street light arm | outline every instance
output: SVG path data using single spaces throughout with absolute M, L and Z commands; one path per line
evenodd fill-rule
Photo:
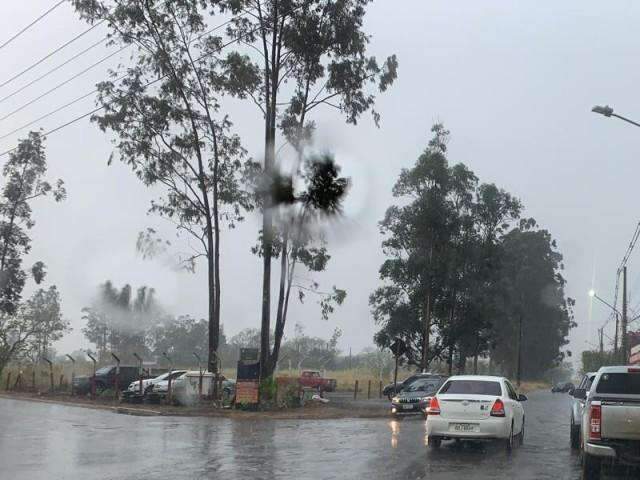
M 635 126 L 640 127 L 640 123 L 638 123 L 634 121 L 620 115 L 613 113 L 612 112 L 611 116 L 616 117 L 622 120 Z
M 603 106 L 597 105 L 592 108 L 592 112 L 602 115 L 606 117 L 615 117 L 622 120 L 635 126 L 640 127 L 640 123 L 634 121 L 625 117 L 615 113 L 613 109 L 607 105 Z
M 621 315 L 621 313 L 613 306 L 597 295 L 598 294 L 593 293 L 591 296 L 594 298 L 595 298 L 607 306 L 618 315 Z

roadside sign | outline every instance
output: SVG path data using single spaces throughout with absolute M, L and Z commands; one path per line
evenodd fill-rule
M 254 348 L 242 348 L 240 351 L 240 356 L 237 366 L 235 402 L 237 404 L 253 405 L 259 403 L 259 383 L 260 373 L 259 350 Z
M 397 357 L 401 356 L 406 353 L 407 349 L 407 347 L 405 343 L 402 339 L 398 338 L 397 338 L 391 346 L 389 347 L 393 354 Z
M 256 380 L 245 380 L 236 382 L 235 403 L 238 404 L 257 404 L 259 397 L 259 382 Z
M 255 348 L 241 348 L 240 351 L 240 360 L 239 358 L 240 363 L 247 365 L 248 364 L 253 364 L 258 363 L 259 359 L 259 349 Z

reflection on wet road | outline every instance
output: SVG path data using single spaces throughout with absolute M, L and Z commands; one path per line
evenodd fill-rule
M 423 420 L 417 417 L 400 420 L 364 419 L 322 421 L 235 421 L 224 419 L 162 417 L 133 417 L 82 408 L 0 399 L 0 478 L 23 479 L 204 479 L 307 479 L 382 478 L 445 480 L 516 479 L 578 480 L 580 476 L 579 456 L 570 450 L 568 435 L 569 396 L 540 392 L 531 394 L 526 406 L 527 437 L 524 445 L 508 455 L 502 445 L 490 443 L 462 443 L 444 442 L 440 450 L 429 450 Z M 607 474 L 606 479 L 636 479 L 639 473 L 624 470 Z

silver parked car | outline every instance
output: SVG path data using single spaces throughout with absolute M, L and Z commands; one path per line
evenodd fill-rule
M 575 449 L 580 448 L 580 433 L 584 407 L 585 403 L 584 399 L 574 397 L 572 403 L 571 411 L 570 434 L 571 447 Z M 580 389 L 588 392 L 597 372 L 586 372 L 576 389 Z M 573 391 L 569 393 L 573 396 Z

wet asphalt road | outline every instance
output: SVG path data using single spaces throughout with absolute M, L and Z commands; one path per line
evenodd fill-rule
M 346 478 L 455 480 L 506 479 L 580 479 L 580 458 L 569 449 L 568 428 L 569 396 L 540 392 L 531 394 L 526 405 L 527 431 L 525 443 L 509 456 L 500 444 L 444 442 L 441 451 L 432 451 L 426 445 L 424 420 L 416 417 L 395 421 L 380 419 L 361 419 L 318 421 L 265 420 L 261 421 L 171 417 L 134 417 L 103 411 L 49 404 L 0 399 L 0 479 L 27 480 L 50 479 L 226 479 L 342 479 Z M 602 477 L 609 479 L 638 479 L 638 472 L 618 471 Z

